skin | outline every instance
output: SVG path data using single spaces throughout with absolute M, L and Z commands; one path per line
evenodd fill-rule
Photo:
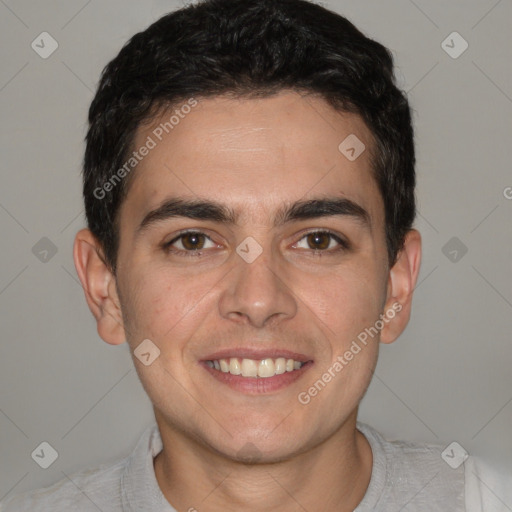
M 164 495 L 177 510 L 224 511 L 352 511 L 364 496 L 370 480 L 373 457 L 367 439 L 356 429 L 357 407 L 368 387 L 377 361 L 379 343 L 392 343 L 407 326 L 421 258 L 421 237 L 415 229 L 410 231 L 392 269 L 387 262 L 383 202 L 370 170 L 371 133 L 358 115 L 336 112 L 320 98 L 285 91 L 265 99 L 231 99 L 224 97 L 204 99 L 138 164 L 129 192 L 120 210 L 120 244 L 116 277 L 110 272 L 101 257 L 101 247 L 87 228 L 77 233 L 74 248 L 75 265 L 102 339 L 111 344 L 129 343 L 132 352 L 146 338 L 159 347 L 160 355 L 149 367 L 133 358 L 138 375 L 154 406 L 155 415 L 163 441 L 163 450 L 154 460 L 155 475 Z M 279 348 L 304 353 L 314 364 L 296 382 L 274 393 L 247 395 L 215 380 L 197 361 L 217 350 L 236 347 Z M 137 236 L 135 230 L 146 214 L 168 197 L 216 200 L 240 212 L 237 224 L 225 225 L 215 221 L 174 218 L 159 221 Z M 273 216 L 286 202 L 332 196 L 351 199 L 368 212 L 372 226 L 366 227 L 352 216 L 321 217 L 273 226 Z M 298 394 L 309 389 L 362 332 L 398 302 L 402 309 L 307 405 L 298 402 Z M 180 230 L 194 228 L 213 239 L 192 258 L 163 250 L 162 244 L 175 238 Z M 306 233 L 328 229 L 350 241 L 350 249 L 334 251 L 341 246 L 331 239 L 326 251 L 309 244 Z M 366 149 L 353 163 L 340 153 L 337 146 L 351 133 L 366 144 Z M 245 262 L 235 250 L 250 235 L 264 250 L 252 263 Z M 168 114 L 138 129 L 134 147 L 140 147 Z M 190 248 L 190 239 L 175 242 L 175 249 Z M 248 463 L 247 454 L 257 456 L 257 463 Z

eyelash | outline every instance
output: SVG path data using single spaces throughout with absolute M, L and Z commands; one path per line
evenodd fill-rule
M 304 233 L 297 243 L 301 241 L 308 236 L 312 234 L 324 234 L 330 236 L 332 240 L 336 241 L 339 245 L 339 247 L 332 249 L 309 249 L 316 256 L 322 256 L 323 254 L 330 255 L 336 254 L 341 251 L 345 251 L 350 250 L 351 246 L 348 242 L 344 240 L 335 233 L 328 230 L 315 230 Z M 172 248 L 172 245 L 186 235 L 201 235 L 213 243 L 213 240 L 207 235 L 200 231 L 195 231 L 183 231 L 181 232 L 169 242 L 165 242 L 162 246 L 165 252 L 180 255 L 187 257 L 197 257 L 203 255 L 202 250 L 185 250 Z
M 351 247 L 349 243 L 345 240 L 335 233 L 329 230 L 313 230 L 303 234 L 297 243 L 301 241 L 308 236 L 313 234 L 318 235 L 328 235 L 331 239 L 338 243 L 338 247 L 331 249 L 309 249 L 315 256 L 330 255 L 337 255 L 340 251 L 343 252 L 348 251 Z
M 202 235 L 208 240 L 213 242 L 211 238 L 203 232 L 191 230 L 186 230 L 181 232 L 174 238 L 170 241 L 163 244 L 163 248 L 165 252 L 172 253 L 183 256 L 188 257 L 196 257 L 202 255 L 202 250 L 185 250 L 172 248 L 172 245 L 176 242 L 181 239 L 186 235 Z

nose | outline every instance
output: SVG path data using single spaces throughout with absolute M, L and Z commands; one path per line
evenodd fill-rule
M 294 317 L 297 311 L 297 302 L 284 273 L 276 264 L 272 264 L 264 251 L 255 261 L 248 263 L 240 257 L 236 264 L 236 268 L 226 276 L 225 288 L 219 299 L 219 308 L 221 317 L 239 322 L 244 322 L 256 327 L 262 327 L 269 323 Z

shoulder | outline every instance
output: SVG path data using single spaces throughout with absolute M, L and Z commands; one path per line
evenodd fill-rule
M 0 512 L 27 512 L 31 511 L 74 512 L 85 512 L 103 510 L 115 511 L 120 510 L 120 492 L 121 478 L 126 462 L 125 458 L 112 465 L 102 465 L 66 475 L 56 483 L 48 487 L 32 490 L 12 497 L 0 503 Z
M 447 448 L 440 444 L 407 441 L 403 440 L 389 440 L 367 424 L 358 423 L 358 429 L 362 431 L 370 444 L 375 457 L 382 459 L 381 464 L 385 464 L 387 473 L 397 479 L 412 481 L 417 480 L 424 482 L 426 475 L 437 476 L 447 478 L 452 481 L 464 482 L 464 457 L 457 461 L 458 453 L 447 453 Z
M 162 448 L 162 441 L 156 424 L 152 424 L 144 430 L 133 450 L 125 457 L 111 464 L 104 464 L 70 474 L 63 473 L 64 477 L 51 486 L 26 492 L 12 497 L 0 503 L 0 512 L 26 512 L 30 511 L 73 512 L 95 512 L 99 510 L 107 512 L 121 512 L 127 499 L 126 492 L 130 493 L 130 497 L 135 496 L 135 500 L 140 499 L 145 503 L 158 498 L 158 486 L 153 472 L 153 458 Z
M 374 493 L 379 495 L 374 508 L 381 510 L 392 510 L 398 505 L 403 506 L 404 510 L 427 511 L 432 512 L 449 510 L 454 512 L 464 510 L 464 467 L 462 463 L 450 466 L 443 457 L 443 445 L 386 439 L 369 425 L 358 423 L 358 429 L 365 435 L 371 446 L 373 454 L 373 466 L 370 484 Z
M 465 480 L 466 484 L 465 489 L 467 512 L 510 512 L 512 509 L 512 469 L 491 464 L 489 461 L 479 457 L 469 457 L 465 463 Z
M 358 428 L 365 436 L 371 445 L 374 457 L 372 480 L 380 481 L 380 505 L 389 506 L 406 503 L 416 511 L 430 511 L 505 512 L 512 512 L 512 473 L 510 469 L 500 468 L 479 457 L 469 456 L 461 446 L 454 443 L 446 445 L 388 440 L 370 426 L 358 422 Z

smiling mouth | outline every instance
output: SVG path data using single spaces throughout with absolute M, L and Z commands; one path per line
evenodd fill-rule
M 259 360 L 253 359 L 232 357 L 213 360 L 208 360 L 204 362 L 208 367 L 223 373 L 250 378 L 268 378 L 299 370 L 310 362 L 303 362 L 288 358 L 281 357 L 277 358 L 267 358 Z

